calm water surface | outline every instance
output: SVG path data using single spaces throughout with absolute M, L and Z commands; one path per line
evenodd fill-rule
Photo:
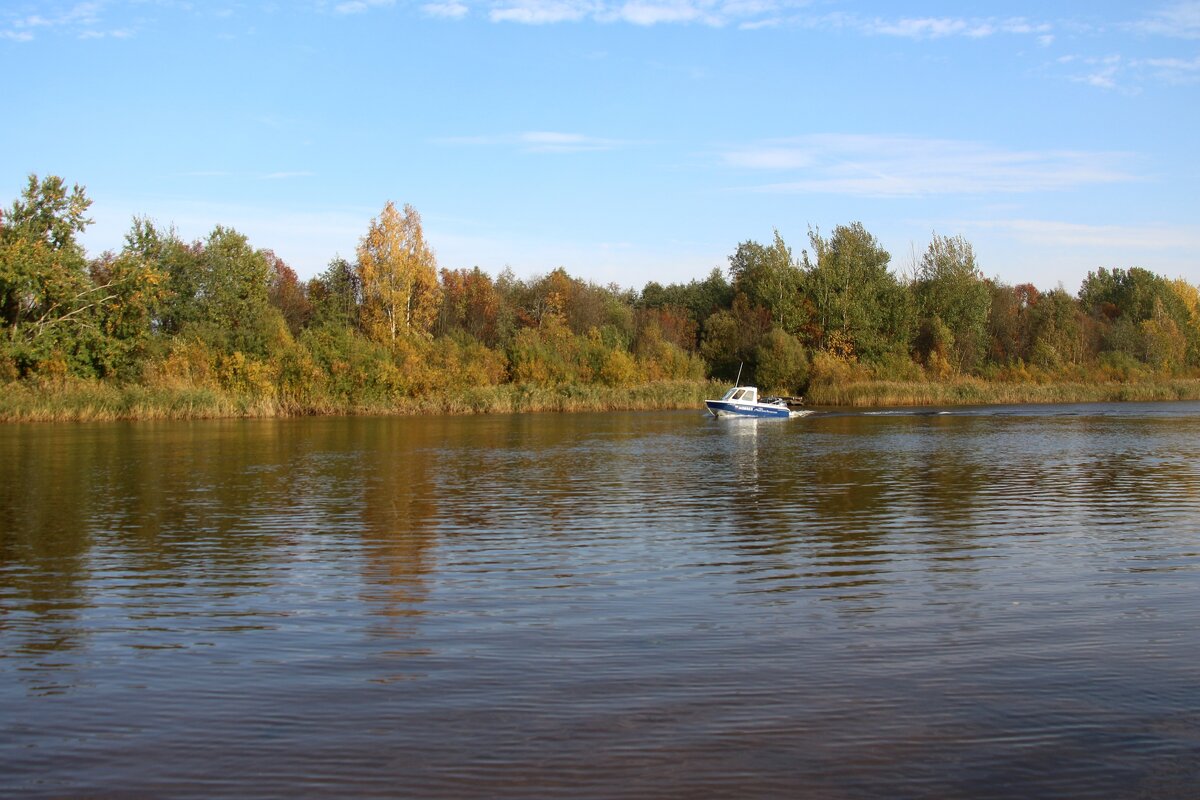
M 0 795 L 18 797 L 599 797 L 1200 797 L 1200 404 L 1002 408 L 935 413 L 826 414 L 788 421 L 715 421 L 695 412 L 0 427 Z

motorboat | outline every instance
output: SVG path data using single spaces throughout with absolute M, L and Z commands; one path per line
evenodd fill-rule
M 705 400 L 708 411 L 715 417 L 787 418 L 798 414 L 789 407 L 802 402 L 797 398 L 765 397 L 760 400 L 757 388 L 750 386 L 734 386 L 720 400 Z

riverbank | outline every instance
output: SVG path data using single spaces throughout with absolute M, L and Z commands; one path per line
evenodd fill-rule
M 805 400 L 811 405 L 857 407 L 936 406 L 1036 404 L 1099 402 L 1135 402 L 1200 400 L 1200 379 L 1150 379 L 1134 382 L 1059 382 L 1037 383 L 987 381 L 974 378 L 960 378 L 941 382 L 868 381 L 812 386 Z
M 300 400 L 233 393 L 209 387 L 156 387 L 71 379 L 37 382 L 13 382 L 0 385 L 0 422 L 48 422 L 279 417 L 330 415 L 398 415 L 659 410 L 703 407 L 704 399 L 725 392 L 725 385 L 710 381 L 665 381 L 633 386 L 575 385 L 549 386 L 518 384 L 479 387 L 452 393 L 436 393 L 418 397 L 399 397 L 389 401 L 339 402 L 325 398 Z
M 728 387 L 726 383 L 713 381 L 670 381 L 631 386 L 507 384 L 384 401 L 340 402 L 323 399 L 300 401 L 235 393 L 208 387 L 155 387 L 73 379 L 36 382 L 11 382 L 0 386 L 0 422 L 46 422 L 285 417 L 294 416 L 401 415 L 702 409 L 704 400 L 721 395 Z M 1105 382 L 1009 383 L 960 378 L 941 382 L 864 381 L 811 386 L 805 401 L 812 406 L 860 407 L 934 406 L 1200 400 L 1200 379 L 1162 379 L 1133 382 Z

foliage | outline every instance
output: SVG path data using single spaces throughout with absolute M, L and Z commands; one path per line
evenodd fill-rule
M 802 393 L 807 383 L 809 368 L 809 360 L 806 350 L 798 339 L 777 326 L 767 334 L 757 348 L 756 357 L 756 380 L 760 388 L 768 392 L 789 395 Z
M 357 273 L 362 294 L 362 313 L 365 330 L 377 341 L 395 343 L 402 335 L 429 333 L 437 314 L 440 300 L 435 257 L 425 241 L 419 214 L 411 205 L 405 205 L 402 215 L 389 200 L 379 218 L 373 219 L 357 250 Z
M 796 258 L 777 230 L 768 245 L 743 240 L 728 258 L 730 268 L 684 284 L 648 283 L 638 292 L 575 278 L 563 267 L 522 280 L 507 268 L 494 278 L 478 268 L 438 269 L 415 209 L 388 204 L 363 237 L 353 262 L 337 257 L 306 283 L 273 251 L 253 247 L 244 235 L 219 224 L 203 239 L 185 243 L 172 228 L 135 217 L 121 249 L 88 259 L 79 241 L 91 202 L 80 187 L 31 175 L 21 195 L 0 217 L 0 379 L 7 397 L 22 398 L 8 418 L 41 418 L 28 399 L 43 392 L 46 418 L 410 411 L 461 411 L 673 406 L 706 393 L 705 376 L 757 382 L 764 391 L 805 394 L 829 402 L 982 402 L 1007 398 L 1185 397 L 1200 370 L 1200 290 L 1183 279 L 1168 280 L 1143 269 L 1099 269 L 1089 275 L 1078 295 L 984 279 L 971 244 L 962 238 L 934 235 L 909 281 L 891 272 L 889 255 L 860 222 L 837 227 L 828 238 L 809 230 L 810 251 Z
M 993 298 L 989 287 L 977 267 L 972 246 L 961 237 L 945 237 L 935 234 L 921 260 L 912 289 L 922 323 L 922 334 L 930 345 L 942 348 L 935 352 L 917 346 L 923 357 L 947 362 L 956 371 L 972 371 L 982 363 L 987 343 L 988 317 Z M 930 340 L 926 334 L 934 331 L 940 335 Z
M 97 304 L 106 300 L 105 288 L 92 285 L 87 274 L 84 251 L 75 238 L 92 222 L 85 216 L 91 202 L 77 184 L 69 192 L 61 178 L 53 176 L 41 180 L 31 174 L 21 197 L 0 214 L 0 323 L 4 328 L 3 352 L 20 374 L 30 374 L 53 364 L 63 371 L 95 323 L 92 318 Z
M 701 355 L 709 362 L 713 376 L 733 380 L 739 372 L 749 381 L 753 380 L 759 345 L 772 327 L 770 310 L 753 304 L 745 294 L 737 293 L 730 309 L 717 311 L 705 321 L 703 338 L 700 349 Z
M 811 325 L 814 311 L 812 304 L 807 301 L 803 288 L 804 275 L 779 233 L 775 230 L 773 243 L 766 247 L 752 241 L 743 242 L 729 259 L 734 291 L 744 294 L 752 305 L 770 310 L 773 324 L 790 334 L 799 334 Z
M 890 256 L 860 222 L 845 226 L 838 226 L 827 240 L 816 231 L 810 231 L 810 242 L 816 256 L 815 264 L 805 260 L 806 278 L 817 313 L 818 345 L 835 352 L 867 358 L 879 355 L 887 350 L 890 342 L 910 340 L 914 319 L 911 296 L 888 269 Z

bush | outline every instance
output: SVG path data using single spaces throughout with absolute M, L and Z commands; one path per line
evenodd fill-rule
M 845 384 L 866 378 L 862 369 L 853 357 L 843 358 L 826 351 L 818 351 L 813 355 L 810 370 L 810 384 L 823 384 L 830 385 Z
M 1124 382 L 1129 382 L 1138 380 L 1147 376 L 1149 372 L 1146 366 L 1128 353 L 1120 351 L 1106 351 L 1099 354 L 1097 364 L 1100 378 L 1107 381 Z
M 797 338 L 776 327 L 770 331 L 756 349 L 756 381 L 762 390 L 774 393 L 790 394 L 802 391 L 806 388 L 809 375 L 809 359 L 805 349 Z

